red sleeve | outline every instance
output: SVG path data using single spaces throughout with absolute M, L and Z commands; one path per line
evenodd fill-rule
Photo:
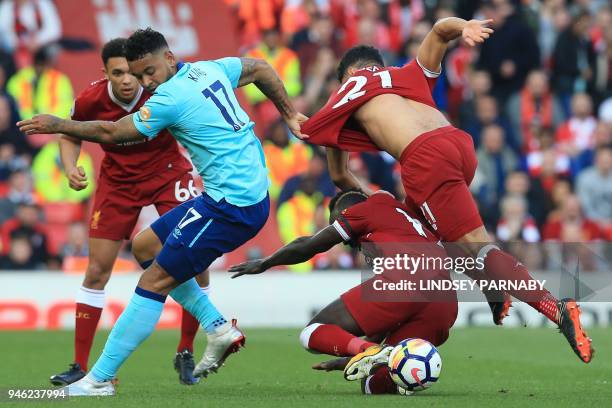
M 367 233 L 369 229 L 369 224 L 368 215 L 370 215 L 370 209 L 369 200 L 358 204 L 344 210 L 333 224 L 334 228 L 340 233 L 344 241 L 356 240 L 361 236 Z
M 87 117 L 87 110 L 86 105 L 88 105 L 84 99 L 80 94 L 74 101 L 72 106 L 71 113 L 71 119 L 78 121 L 84 121 L 88 120 Z
M 411 81 L 415 81 L 415 83 L 420 83 L 424 79 L 430 93 L 434 88 L 441 73 L 441 70 L 434 72 L 427 69 L 423 67 L 419 64 L 417 59 L 415 58 L 407 64 L 402 67 L 399 70 L 406 74 L 406 78 Z

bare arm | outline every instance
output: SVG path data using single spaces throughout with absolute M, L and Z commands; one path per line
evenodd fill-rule
M 332 180 L 337 187 L 342 190 L 359 189 L 365 192 L 367 194 L 371 196 L 372 192 L 368 187 L 361 184 L 360 182 L 348 168 L 348 152 L 334 148 L 328 147 L 326 149 L 327 154 L 328 168 Z
M 100 143 L 117 144 L 132 141 L 143 140 L 144 136 L 135 128 L 131 114 L 115 122 L 105 121 L 89 121 L 83 122 L 70 120 L 66 120 L 50 115 L 45 114 L 34 116 L 32 119 L 20 121 L 17 124 L 22 132 L 26 134 L 43 134 L 62 133 L 80 140 L 85 140 Z
M 437 74 L 440 70 L 441 62 L 448 47 L 449 42 L 459 37 L 463 37 L 469 46 L 473 46 L 482 42 L 489 37 L 493 30 L 485 26 L 493 21 L 491 20 L 473 20 L 467 21 L 463 19 L 454 17 L 449 17 L 437 21 L 431 30 L 420 45 L 417 56 L 417 60 L 422 67 Z
M 240 87 L 253 83 L 262 93 L 272 101 L 294 135 L 302 139 L 309 137 L 300 133 L 300 126 L 304 121 L 308 119 L 304 114 L 297 112 L 290 100 L 282 81 L 272 66 L 262 59 L 248 58 L 241 58 L 242 70 L 238 85 Z
M 74 190 L 78 191 L 86 188 L 88 184 L 86 175 L 83 167 L 77 167 L 77 162 L 80 154 L 81 146 L 81 141 L 65 135 L 61 135 L 59 140 L 60 156 L 64 171 L 69 181 L 69 186 Z
M 342 242 L 342 238 L 333 226 L 328 226 L 313 236 L 300 237 L 278 250 L 273 254 L 266 258 L 242 263 L 229 268 L 229 273 L 234 273 L 233 278 L 248 274 L 259 274 L 272 267 L 280 265 L 289 265 L 296 264 L 307 261 L 319 253 L 325 252 L 337 244 Z

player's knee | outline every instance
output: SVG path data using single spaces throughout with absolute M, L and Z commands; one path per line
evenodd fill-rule
M 314 324 L 310 324 L 303 329 L 299 337 L 301 345 L 307 350 L 310 351 L 309 344 L 310 338 L 313 333 L 321 324 L 319 323 L 312 323 Z
M 112 269 L 112 265 L 108 265 L 102 262 L 99 262 L 95 260 L 90 260 L 85 276 L 83 283 L 84 286 L 91 289 L 104 289 L 110 277 Z
M 132 242 L 132 253 L 135 258 L 141 265 L 146 262 L 152 260 L 156 256 L 160 249 L 159 242 L 156 242 L 156 240 L 151 238 L 152 231 L 150 231 L 147 229 L 138 233 Z

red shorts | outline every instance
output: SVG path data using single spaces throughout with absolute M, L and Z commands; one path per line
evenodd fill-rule
M 141 209 L 146 206 L 154 204 L 160 216 L 183 202 L 194 197 L 198 193 L 194 187 L 194 182 L 190 172 L 169 174 L 160 175 L 139 183 L 119 183 L 102 176 L 98 180 L 98 186 L 95 194 L 90 223 L 89 238 L 95 238 L 113 240 L 129 239 L 138 220 Z
M 385 301 L 379 302 L 365 301 L 363 291 L 364 285 L 358 285 L 341 295 L 341 299 L 349 312 L 367 337 L 383 334 L 389 336 L 387 343 L 392 344 L 391 340 L 396 341 L 411 337 L 423 338 L 435 345 L 442 344 L 448 337 L 449 331 L 457 318 L 458 305 L 456 301 L 438 302 L 397 302 Z M 398 340 L 397 336 L 405 336 Z
M 406 147 L 400 158 L 402 182 L 406 193 L 406 205 L 417 213 L 422 213 L 423 217 L 442 240 L 452 242 L 483 225 L 476 203 L 469 189 L 470 184 L 474 176 L 477 165 L 477 160 L 472 139 L 469 134 L 451 126 L 447 126 L 421 135 Z

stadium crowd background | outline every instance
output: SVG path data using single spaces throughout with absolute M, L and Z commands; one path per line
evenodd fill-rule
M 612 11 L 607 1 L 589 0 L 456 1 L 406 0 L 224 0 L 235 16 L 233 29 L 242 47 L 235 54 L 263 58 L 275 67 L 299 110 L 309 115 L 317 111 L 339 85 L 334 70 L 343 51 L 360 42 L 380 48 L 388 65 L 402 65 L 415 57 L 419 44 L 437 19 L 453 15 L 465 18 L 493 18 L 495 34 L 479 48 L 470 48 L 458 41 L 448 52 L 434 94 L 436 102 L 454 124 L 472 134 L 480 163 L 472 187 L 488 229 L 533 268 L 545 268 L 550 254 L 526 243 L 556 242 L 603 243 L 612 238 Z M 80 160 L 91 180 L 87 190 L 71 191 L 62 173 L 55 136 L 26 137 L 14 126 L 16 121 L 44 112 L 68 118 L 74 96 L 70 78 L 54 67 L 59 47 L 88 47 L 77 39 L 60 39 L 57 13 L 51 0 L 0 0 L 0 270 L 84 270 L 87 252 L 88 202 L 95 188 L 93 162 L 86 154 Z M 327 224 L 326 204 L 336 191 L 326 171 L 325 151 L 292 138 L 269 101 L 254 87 L 244 89 L 243 102 L 248 103 L 263 143 L 271 178 L 273 240 L 286 243 L 299 236 L 311 234 Z M 385 153 L 352 154 L 349 168 L 373 189 L 384 189 L 404 198 L 396 161 Z M 295 271 L 360 268 L 362 261 L 349 248 L 338 246 L 309 263 L 293 267 Z M 261 257 L 260 240 L 270 240 L 269 234 L 250 242 L 246 257 Z M 126 269 L 133 268 L 127 247 L 123 254 Z M 228 267 L 221 259 L 217 268 Z

